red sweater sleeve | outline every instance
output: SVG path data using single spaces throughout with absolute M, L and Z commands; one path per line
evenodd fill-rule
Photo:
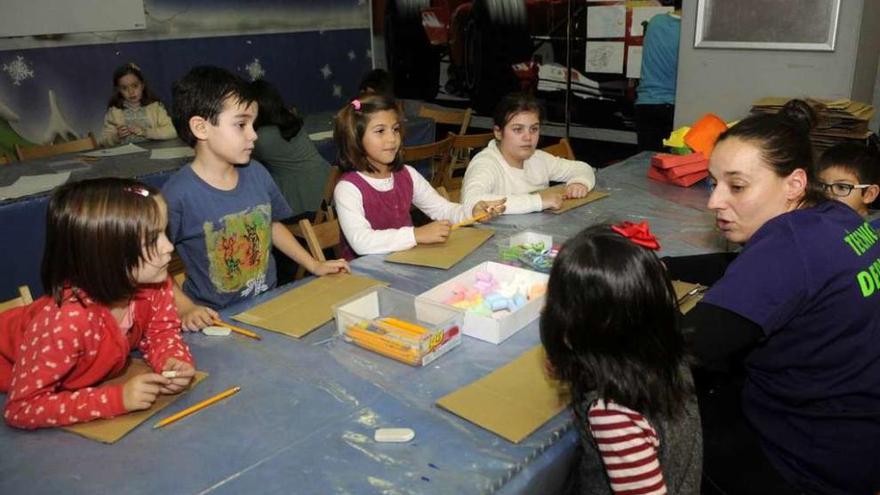
M 27 429 L 61 426 L 88 421 L 99 418 L 109 418 L 126 412 L 122 401 L 122 385 L 110 386 L 88 387 L 73 391 L 59 391 L 61 381 L 88 351 L 84 345 L 86 337 L 91 331 L 85 311 L 66 311 L 44 317 L 38 316 L 31 322 L 20 343 L 18 358 L 13 365 L 11 384 L 4 413 L 5 420 L 10 426 Z
M 616 495 L 661 495 L 668 492 L 657 454 L 659 440 L 655 430 L 642 415 L 623 406 L 600 399 L 591 406 L 588 415 L 590 432 L 597 445 L 606 470 L 612 491 Z
M 194 360 L 187 345 L 183 340 L 181 334 L 181 324 L 174 301 L 170 277 L 160 288 L 148 290 L 145 294 L 146 298 L 142 303 L 149 305 L 148 310 L 136 313 L 144 316 L 144 321 L 138 323 L 143 324 L 145 329 L 141 338 L 138 343 L 138 347 L 146 360 L 154 371 L 161 372 L 166 360 L 171 356 L 195 366 Z

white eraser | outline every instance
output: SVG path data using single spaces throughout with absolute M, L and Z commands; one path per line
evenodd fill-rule
M 161 376 L 168 378 L 176 378 L 177 376 L 177 371 L 171 370 L 167 371 L 163 371 Z
M 414 430 L 407 428 L 380 428 L 374 431 L 374 440 L 377 442 L 392 442 L 399 443 L 411 441 L 415 436 Z
M 209 326 L 202 329 L 202 334 L 210 336 L 227 336 L 231 334 L 231 330 L 227 327 L 213 326 Z

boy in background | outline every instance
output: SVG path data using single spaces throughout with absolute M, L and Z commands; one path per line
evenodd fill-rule
M 827 149 L 818 160 L 817 171 L 819 182 L 829 197 L 844 203 L 849 206 L 863 217 L 869 217 L 869 205 L 875 201 L 880 193 L 880 154 L 869 146 L 857 143 L 842 143 Z M 880 218 L 870 222 L 875 229 L 880 227 Z

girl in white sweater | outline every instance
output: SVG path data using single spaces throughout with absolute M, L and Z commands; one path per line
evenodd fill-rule
M 495 139 L 472 159 L 466 170 L 462 190 L 462 203 L 470 206 L 477 202 L 507 197 L 505 214 L 519 214 L 560 208 L 564 199 L 585 197 L 595 185 L 594 169 L 584 162 L 564 159 L 536 149 L 540 134 L 541 108 L 533 96 L 514 92 L 504 97 L 496 108 L 493 128 Z M 546 191 L 551 181 L 566 183 L 564 191 Z

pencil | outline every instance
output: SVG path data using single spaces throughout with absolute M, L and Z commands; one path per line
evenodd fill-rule
M 232 325 L 221 320 L 214 318 L 214 325 L 225 327 L 236 333 L 258 340 L 261 340 L 261 337 L 256 333 L 246 329 Z
M 153 427 L 155 429 L 168 425 L 205 408 L 236 393 L 240 390 L 241 386 L 235 386 L 223 392 L 179 412 L 156 423 Z
M 451 226 L 451 230 L 455 230 L 461 227 L 471 225 L 484 219 L 488 217 L 490 214 L 489 212 L 485 212 L 470 218 L 462 221 Z

